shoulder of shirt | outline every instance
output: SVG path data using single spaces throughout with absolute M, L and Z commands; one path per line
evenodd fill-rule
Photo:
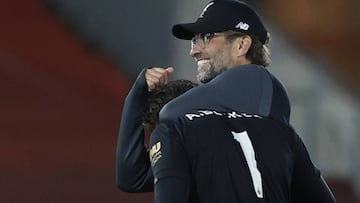
M 257 65 L 251 64 L 241 66 L 230 69 L 218 76 L 214 79 L 208 83 L 199 86 L 192 89 L 180 96 L 174 99 L 165 105 L 160 112 L 159 116 L 160 120 L 171 120 L 198 109 L 205 108 L 211 108 L 211 106 L 203 106 L 204 102 L 197 102 L 201 101 L 210 94 L 212 94 L 220 89 L 224 89 L 228 88 L 229 84 L 229 79 L 234 80 L 234 76 L 237 77 L 240 73 L 240 76 L 244 77 L 243 72 L 263 72 L 269 73 L 264 67 Z M 237 108 L 233 110 L 238 110 Z

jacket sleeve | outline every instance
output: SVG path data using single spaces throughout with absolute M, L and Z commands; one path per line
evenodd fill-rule
M 296 203 L 309 202 L 336 203 L 336 201 L 330 189 L 322 177 L 320 172 L 313 164 L 306 148 L 299 136 L 296 135 L 296 153 L 296 157 L 294 166 L 292 186 L 291 193 L 292 191 L 292 202 Z
M 154 130 L 150 139 L 151 147 L 150 154 L 154 177 L 154 203 L 182 203 L 189 202 L 190 198 L 191 179 L 190 168 L 190 164 L 187 158 L 185 149 L 178 133 L 173 128 L 166 124 L 160 123 Z
M 145 142 L 145 132 L 142 123 L 142 115 L 146 104 L 147 92 L 147 86 L 145 76 L 145 68 L 139 75 L 126 98 L 124 103 L 118 138 L 116 153 L 116 183 L 118 188 L 126 192 L 144 192 L 153 191 L 153 179 L 149 157 Z

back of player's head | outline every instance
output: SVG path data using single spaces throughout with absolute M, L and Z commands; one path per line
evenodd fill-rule
M 159 120 L 159 113 L 162 107 L 171 100 L 175 98 L 184 93 L 190 89 L 196 86 L 197 86 L 197 84 L 188 80 L 187 80 L 179 79 L 181 80 L 177 80 L 171 81 L 165 85 L 160 86 L 156 88 L 148 94 L 147 105 L 143 115 L 143 124 L 151 129 L 155 128 L 155 127 Z

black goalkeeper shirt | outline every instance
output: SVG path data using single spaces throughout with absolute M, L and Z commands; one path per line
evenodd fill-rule
M 155 203 L 184 203 L 188 202 L 205 203 L 261 203 L 316 202 L 327 203 L 334 202 L 333 196 L 322 178 L 318 169 L 314 166 L 304 145 L 300 138 L 290 126 L 274 119 L 264 118 L 258 115 L 234 112 L 219 112 L 210 109 L 186 113 L 171 122 L 163 122 L 152 133 L 150 154 L 155 180 Z

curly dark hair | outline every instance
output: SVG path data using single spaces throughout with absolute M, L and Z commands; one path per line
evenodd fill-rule
M 198 86 L 199 85 L 189 80 L 179 79 L 181 80 L 177 80 L 171 81 L 165 85 L 160 86 L 148 93 L 147 104 L 147 105 L 143 114 L 143 124 L 148 127 L 152 130 L 154 129 L 159 120 L 159 113 L 162 107 L 171 100 L 175 98 L 184 93 L 190 89 L 196 86 Z

